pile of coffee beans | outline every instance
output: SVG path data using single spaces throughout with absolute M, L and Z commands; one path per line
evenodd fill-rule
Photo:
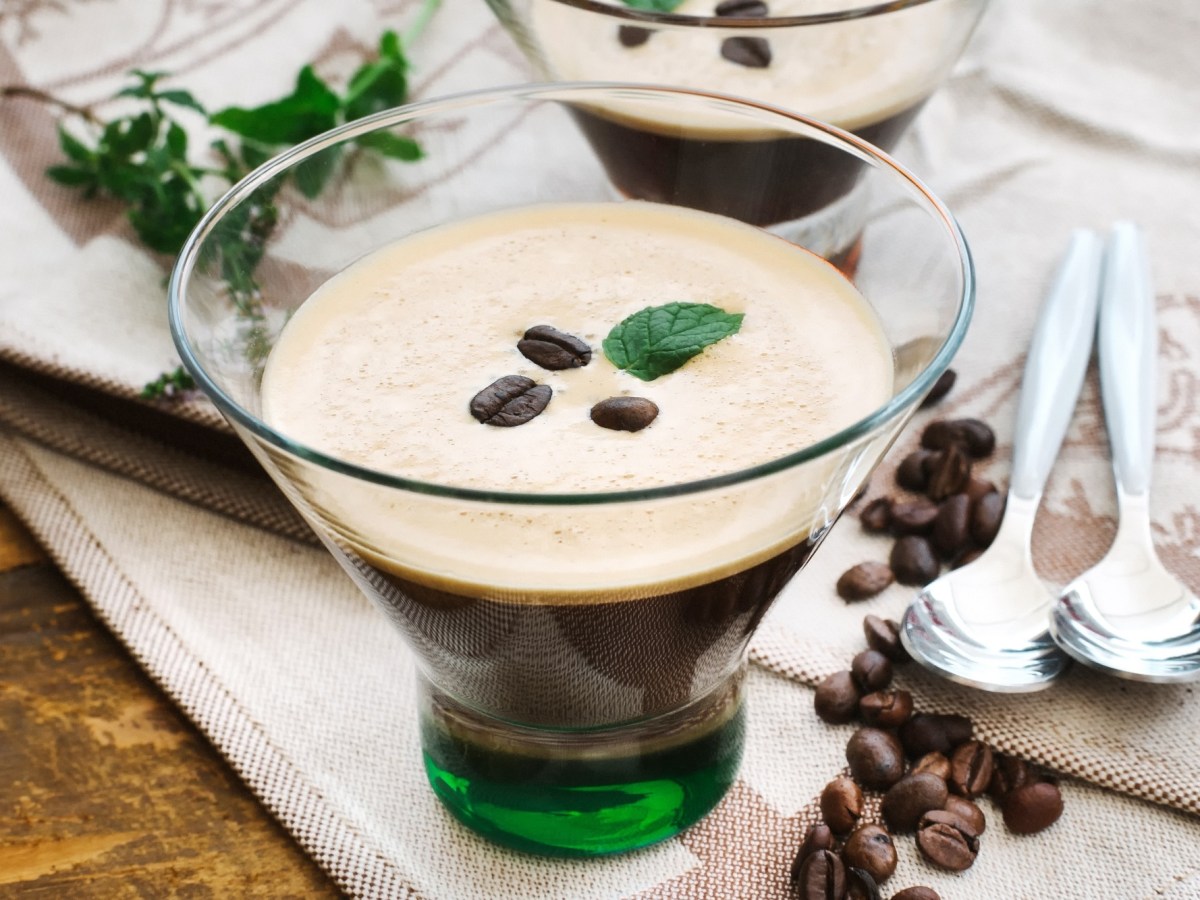
M 1026 760 L 1001 754 L 975 736 L 972 720 L 960 715 L 916 713 L 910 692 L 892 686 L 893 669 L 909 659 L 899 639 L 899 623 L 870 614 L 862 622 L 867 648 L 853 657 L 849 668 L 826 677 L 817 688 L 814 704 L 818 717 L 831 724 L 859 723 L 846 745 L 847 774 L 838 775 L 822 791 L 819 802 L 822 820 L 808 830 L 790 869 L 794 890 L 802 900 L 880 900 L 880 886 L 890 878 L 898 864 L 894 835 L 913 834 L 918 851 L 932 865 L 954 873 L 971 867 L 979 852 L 987 818 L 979 802 L 986 794 L 999 809 L 1007 828 L 1017 834 L 1034 834 L 1052 825 L 1063 812 L 1062 796 L 1053 778 Z M 892 900 L 940 900 L 937 892 L 927 887 L 909 887 L 892 895 Z M 878 822 L 867 815 L 866 791 L 881 795 Z

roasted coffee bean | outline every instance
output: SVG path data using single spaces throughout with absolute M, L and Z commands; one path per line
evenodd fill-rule
M 868 692 L 882 690 L 890 683 L 893 675 L 893 668 L 890 660 L 883 654 L 875 650 L 867 649 L 856 654 L 851 660 L 851 672 L 854 679 L 861 691 Z
M 886 656 L 895 663 L 906 662 L 910 657 L 900 640 L 900 631 L 899 624 L 893 620 L 887 620 L 875 615 L 868 614 L 864 619 L 863 626 L 865 639 L 869 648 L 877 651 Z
M 952 495 L 963 491 L 968 484 L 971 476 L 971 462 L 966 452 L 958 444 L 952 444 L 940 453 L 930 473 L 926 489 L 927 497 L 936 502 L 940 502 Z
M 891 732 L 866 726 L 856 731 L 847 742 L 846 757 L 853 777 L 861 785 L 869 790 L 886 791 L 904 775 L 904 763 L 903 750 L 899 741 Z
M 954 420 L 941 420 L 930 423 L 922 433 L 921 446 L 927 449 L 944 450 L 953 445 L 961 445 L 972 458 L 982 458 L 992 454 L 995 446 L 995 437 L 991 428 L 978 419 L 965 418 Z
M 1004 515 L 1005 505 L 1005 498 L 1000 494 L 995 492 L 986 494 L 972 505 L 970 520 L 970 536 L 977 545 L 984 548 L 989 547 L 999 530 Z
M 819 850 L 833 851 L 836 845 L 836 840 L 830 827 L 823 823 L 817 823 L 810 827 L 795 855 L 790 872 L 790 876 L 793 881 L 798 879 L 801 866 L 804 860 L 813 853 Z
M 836 778 L 825 786 L 819 798 L 819 805 L 824 821 L 835 834 L 846 834 L 856 827 L 863 812 L 864 799 L 861 788 L 850 778 L 843 775 Z
M 949 794 L 943 807 L 944 811 L 961 819 L 978 835 L 982 835 L 986 828 L 986 818 L 980 807 L 972 801 L 964 797 L 954 794 Z
M 1000 754 L 994 754 L 992 777 L 986 792 L 997 802 L 1001 802 L 1012 791 L 1022 786 L 1039 780 L 1037 769 L 1033 764 L 1022 758 Z
M 981 796 L 986 790 L 993 775 L 993 754 L 989 745 L 977 740 L 969 740 L 955 748 L 950 758 L 951 774 L 948 784 L 956 793 L 971 798 Z
M 926 772 L 906 775 L 889 788 L 883 798 L 881 809 L 884 820 L 893 831 L 906 832 L 915 830 L 923 817 L 928 811 L 942 809 L 948 796 L 947 782 L 934 774 Z
M 503 427 L 519 426 L 530 421 L 544 410 L 551 399 L 552 389 L 546 385 L 539 385 L 525 376 L 509 375 L 499 379 L 475 395 L 470 402 L 470 412 L 476 419 L 484 424 Z
M 877 884 L 884 882 L 894 873 L 897 863 L 897 853 L 895 845 L 887 830 L 877 824 L 867 824 L 859 827 L 848 837 L 842 849 L 843 860 L 847 866 L 865 870 Z
M 882 900 L 877 881 L 867 870 L 846 865 L 846 900 Z
M 926 773 L 935 775 L 945 781 L 949 779 L 951 770 L 949 760 L 945 754 L 937 751 L 931 751 L 918 758 L 910 768 L 909 775 Z
M 528 328 L 516 347 L 527 359 L 548 370 L 561 370 L 585 366 L 590 362 L 592 355 L 592 348 L 578 337 L 560 331 L 549 325 L 542 324 Z
M 929 461 L 934 455 L 933 451 L 921 449 L 909 454 L 903 458 L 896 470 L 896 481 L 898 485 L 908 490 L 919 493 L 924 492 L 928 481 L 928 472 L 927 468 Z
M 795 884 L 800 900 L 840 900 L 844 897 L 846 886 L 844 866 L 838 855 L 829 850 L 817 850 L 804 859 L 801 865 Z
M 933 386 L 920 405 L 920 408 L 927 408 L 935 404 L 943 398 L 952 388 L 956 381 L 956 372 L 952 369 L 946 369 L 935 382 Z
M 965 493 L 957 493 L 947 498 L 940 504 L 931 535 L 931 544 L 941 557 L 948 560 L 957 558 L 968 546 L 971 539 L 969 530 L 971 503 L 969 496 Z
M 1048 782 L 1040 781 L 1025 784 L 1009 792 L 1000 805 L 1005 823 L 1009 830 L 1017 834 L 1034 834 L 1047 828 L 1059 819 L 1064 809 L 1061 793 L 1057 786 Z
M 659 412 L 658 406 L 651 400 L 639 397 L 617 396 L 601 401 L 593 406 L 590 411 L 590 417 L 594 423 L 607 429 L 636 432 L 646 427 L 654 421 Z
M 973 735 L 973 725 L 970 719 L 960 715 L 926 714 L 914 715 L 900 730 L 899 735 L 905 751 L 910 758 L 917 758 L 934 751 L 939 752 L 949 757 L 957 746 L 971 739 Z
M 772 53 L 769 43 L 762 38 L 738 36 L 727 38 L 722 41 L 720 53 L 728 61 L 750 68 L 764 68 L 770 65 L 772 58 Z
M 911 717 L 913 706 L 912 695 L 908 692 L 903 690 L 881 690 L 867 694 L 861 698 L 859 705 L 859 714 L 866 725 L 883 728 L 897 728 Z
M 887 531 L 890 526 L 892 501 L 888 498 L 882 497 L 871 501 L 865 506 L 860 514 L 860 521 L 864 530 L 873 533 Z
M 762 0 L 723 0 L 715 8 L 715 15 L 719 17 L 728 17 L 751 18 L 766 17 L 768 13 L 768 5 Z
M 624 25 L 618 28 L 618 40 L 624 47 L 631 48 L 645 44 L 650 38 L 652 34 L 652 30 L 636 26 Z
M 908 535 L 898 539 L 893 546 L 889 559 L 889 564 L 897 581 L 905 585 L 923 587 L 935 579 L 940 571 L 940 565 L 928 540 L 918 535 Z
M 850 671 L 839 671 L 825 678 L 816 689 L 814 703 L 817 716 L 829 724 L 843 724 L 853 721 L 857 715 L 861 693 Z
M 998 490 L 994 482 L 973 476 L 969 480 L 967 485 L 964 491 L 973 503 L 983 496 L 992 493 L 996 493 Z
M 969 564 L 982 556 L 984 551 L 978 548 L 970 548 L 964 552 L 953 561 L 952 568 L 957 569 Z
M 913 886 L 902 890 L 893 895 L 891 900 L 941 900 L 940 895 L 933 889 L 926 886 Z
M 918 498 L 914 500 L 893 503 L 891 511 L 891 532 L 897 536 L 916 534 L 928 534 L 932 529 L 940 510 L 936 504 L 925 498 Z
M 933 824 L 948 824 L 960 830 L 965 834 L 978 838 L 980 833 L 971 822 L 965 818 L 943 808 L 944 809 L 931 809 L 923 815 L 917 829 Z
M 877 595 L 894 582 L 894 575 L 886 564 L 873 561 L 867 561 L 854 566 L 841 575 L 836 584 L 836 591 L 842 599 L 851 602 L 864 600 Z
M 962 871 L 974 864 L 979 848 L 978 839 L 963 822 L 938 810 L 926 814 L 920 824 L 917 835 L 917 844 L 923 856 L 932 864 L 951 871 Z

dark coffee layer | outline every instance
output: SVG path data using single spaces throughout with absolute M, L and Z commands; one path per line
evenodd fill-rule
M 731 140 L 711 138 L 697 128 L 697 137 L 672 136 L 619 121 L 577 106 L 572 111 L 617 189 L 630 198 L 675 204 L 729 216 L 751 224 L 764 226 L 798 219 L 822 209 L 847 194 L 854 187 L 867 164 L 846 151 L 814 139 L 795 137 L 755 140 Z M 923 105 L 922 101 L 883 120 L 855 129 L 858 136 L 887 152 L 894 145 Z

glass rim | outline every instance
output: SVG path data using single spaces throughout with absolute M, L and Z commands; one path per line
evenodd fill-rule
M 946 206 L 914 175 L 882 151 L 849 132 L 805 115 L 742 97 L 694 89 L 635 83 L 601 82 L 558 82 L 513 85 L 462 92 L 387 110 L 350 122 L 303 142 L 262 164 L 233 186 L 212 205 L 188 237 L 173 266 L 168 283 L 168 323 L 180 360 L 204 393 L 227 418 L 278 449 L 333 472 L 382 486 L 423 494 L 471 501 L 525 505 L 588 505 L 652 500 L 694 494 L 756 480 L 815 460 L 865 436 L 915 406 L 918 399 L 946 369 L 965 337 L 975 303 L 975 275 L 972 257 L 962 230 Z M 564 99 L 568 95 L 605 93 L 615 91 L 651 96 L 680 95 L 759 109 L 827 134 L 891 171 L 914 188 L 942 222 L 957 251 L 963 283 L 955 320 L 929 364 L 901 391 L 867 415 L 839 431 L 784 456 L 723 474 L 674 484 L 615 491 L 537 493 L 470 488 L 402 477 L 361 465 L 318 451 L 276 430 L 236 401 L 214 380 L 193 350 L 183 323 L 186 287 L 198 258 L 200 248 L 221 218 L 264 184 L 325 149 L 381 127 L 389 127 L 444 110 L 485 105 L 502 100 Z
M 892 0 L 888 2 L 866 2 L 848 9 L 786 16 L 741 17 L 735 16 L 702 16 L 640 9 L 593 0 L 553 0 L 559 4 L 602 15 L 614 19 L 647 25 L 667 25 L 702 28 L 774 29 L 831 24 L 885 15 L 932 3 L 945 3 L 951 0 Z

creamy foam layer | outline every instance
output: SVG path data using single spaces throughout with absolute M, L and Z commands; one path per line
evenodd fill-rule
M 751 36 L 765 38 L 772 48 L 772 63 L 760 69 L 739 65 L 721 57 L 720 44 L 731 33 L 711 28 L 683 27 L 657 29 L 643 45 L 625 48 L 616 38 L 617 21 L 552 0 L 530 0 L 531 29 L 551 77 L 560 80 L 596 80 L 661 84 L 728 93 L 778 105 L 851 130 L 883 121 L 923 100 L 940 83 L 970 30 L 974 13 L 959 3 L 935 2 L 892 13 L 836 23 L 756 30 Z M 650 116 L 641 106 L 605 104 L 610 113 L 636 120 L 644 127 L 654 127 L 656 122 L 707 128 L 732 138 L 744 137 L 753 126 L 740 127 L 693 110 L 665 109 Z M 769 0 L 770 15 L 778 17 L 831 11 L 828 0 Z M 686 0 L 674 11 L 681 15 L 712 16 L 716 0 Z
M 888 344 L 866 303 L 832 265 L 777 238 L 733 220 L 663 205 L 629 203 L 540 206 L 495 214 L 425 232 L 371 254 L 320 289 L 293 315 L 270 357 L 263 382 L 263 418 L 281 433 L 325 453 L 394 475 L 456 486 L 523 493 L 619 491 L 680 483 L 737 471 L 795 452 L 867 416 L 891 397 L 893 362 Z M 672 499 L 575 507 L 474 503 L 390 490 L 315 468 L 294 479 L 348 543 L 374 562 L 432 585 L 469 594 L 529 599 L 552 593 L 559 602 L 631 599 L 658 590 L 700 583 L 760 561 L 802 539 L 828 516 L 847 460 L 837 454 L 749 484 Z M 647 383 L 614 368 L 603 356 L 600 343 L 613 325 L 642 308 L 677 300 L 703 302 L 745 314 L 741 330 L 665 376 Z M 523 374 L 554 389 L 550 405 L 537 419 L 512 429 L 482 425 L 469 414 L 468 402 L 482 387 L 507 374 Z M 581 337 L 595 349 L 589 366 L 557 372 L 544 370 L 522 357 L 515 346 L 525 329 L 543 322 Z M 649 397 L 662 411 L 652 425 L 637 433 L 610 431 L 591 423 L 587 411 L 599 400 L 622 394 Z

